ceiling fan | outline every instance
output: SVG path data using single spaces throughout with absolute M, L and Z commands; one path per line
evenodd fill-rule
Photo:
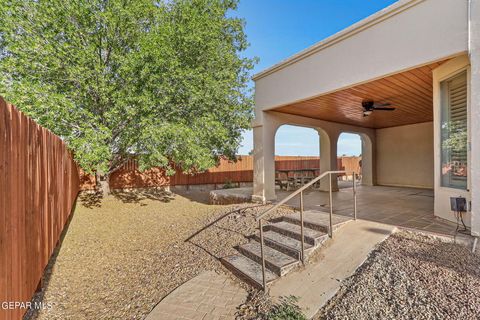
M 388 103 L 376 103 L 372 100 L 370 99 L 366 99 L 362 101 L 362 106 L 364 110 L 363 113 L 363 117 L 366 117 L 373 113 L 372 112 L 376 110 L 385 111 L 392 111 L 396 109 L 395 107 L 388 107 L 392 104 Z

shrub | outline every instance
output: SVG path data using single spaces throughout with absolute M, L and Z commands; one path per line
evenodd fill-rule
M 224 186 L 223 184 L 223 189 L 229 189 L 234 188 L 236 187 L 234 183 L 229 179 L 228 178 L 225 182 Z
M 272 309 L 267 313 L 267 319 L 272 320 L 307 320 L 306 316 L 302 312 L 300 308 L 297 304 L 298 300 L 295 296 L 290 296 L 288 297 L 282 297 L 280 303 L 274 305 Z

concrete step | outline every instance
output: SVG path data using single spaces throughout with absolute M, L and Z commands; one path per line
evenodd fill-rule
M 274 231 L 264 231 L 264 243 L 268 246 L 281 252 L 292 257 L 297 260 L 300 260 L 301 245 L 300 241 L 285 235 L 278 233 Z M 313 251 L 314 247 L 309 243 L 305 243 L 305 255 L 307 256 Z M 260 237 L 257 233 L 254 238 L 258 241 L 260 241 Z
M 329 222 L 329 213 L 315 210 L 309 210 L 304 212 L 304 226 L 309 228 L 315 230 L 321 231 L 328 234 Z M 352 219 L 351 217 L 340 215 L 333 214 L 332 219 L 333 229 L 335 230 Z M 294 224 L 300 225 L 300 216 L 299 212 L 294 214 L 283 216 L 283 220 Z
M 224 265 L 235 274 L 248 282 L 252 285 L 258 288 L 262 288 L 263 284 L 262 273 L 262 269 L 261 265 L 254 261 L 242 255 L 233 255 L 222 258 L 221 260 Z M 270 270 L 266 269 L 266 280 L 267 284 L 270 283 L 278 278 L 278 276 Z
M 264 248 L 266 272 L 266 280 L 267 284 L 286 274 L 300 264 L 301 246 L 301 231 L 299 214 L 284 216 L 282 220 L 271 223 L 264 226 Z M 249 243 L 241 245 L 237 248 L 240 254 L 228 256 L 221 259 L 222 263 L 235 274 L 255 287 L 262 288 L 263 282 L 261 260 L 261 250 L 259 233 L 253 236 L 254 240 Z M 328 239 L 329 213 L 314 210 L 304 211 L 304 238 L 305 258 L 307 259 L 316 247 L 317 248 Z M 334 230 L 352 219 L 347 216 L 332 215 Z
M 264 245 L 264 250 L 265 264 L 268 269 L 276 273 L 277 275 L 282 276 L 300 263 L 298 260 L 271 247 Z M 259 242 L 255 241 L 251 241 L 250 243 L 243 244 L 238 247 L 238 251 L 247 257 L 261 264 L 261 246 Z
M 267 225 L 266 228 L 289 237 L 293 238 L 297 240 L 301 240 L 301 226 L 287 221 L 279 221 L 281 222 L 272 223 Z M 305 226 L 304 227 L 304 241 L 311 245 L 316 246 L 324 242 L 328 236 L 325 232 L 320 231 L 311 229 Z

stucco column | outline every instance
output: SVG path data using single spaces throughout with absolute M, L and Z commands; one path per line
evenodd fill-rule
M 254 121 L 253 123 L 254 149 L 254 166 L 253 189 L 252 199 L 253 201 L 262 203 L 276 199 L 275 188 L 275 158 L 274 154 L 275 150 L 275 133 L 276 129 L 270 118 L 264 115 L 261 123 Z
M 471 28 L 469 37 L 470 45 L 470 61 L 471 65 L 470 94 L 470 156 L 471 205 L 471 233 L 476 236 L 480 236 L 480 0 L 471 0 L 470 17 Z
M 320 154 L 320 173 L 324 172 L 329 171 L 337 170 L 337 143 L 339 135 L 337 132 L 332 132 L 317 128 L 318 136 L 319 134 Z M 320 191 L 329 191 L 329 183 L 328 178 L 325 178 L 320 181 Z M 337 175 L 332 175 L 332 191 L 338 191 L 338 184 Z
M 376 184 L 375 169 L 375 138 L 370 136 L 366 134 L 360 134 L 362 146 L 362 159 L 361 174 L 362 178 L 361 185 L 372 186 Z

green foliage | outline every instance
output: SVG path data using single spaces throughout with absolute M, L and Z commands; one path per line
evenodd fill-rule
M 267 314 L 266 318 L 270 320 L 305 320 L 307 319 L 300 309 L 297 304 L 298 300 L 295 296 L 291 296 L 287 297 L 282 297 L 280 303 L 274 305 L 271 311 Z
M 228 189 L 235 188 L 236 186 L 232 181 L 231 179 L 227 179 L 224 184 L 223 187 L 223 189 Z
M 254 60 L 240 57 L 240 53 L 247 47 L 243 20 L 227 16 L 228 11 L 236 9 L 237 0 L 174 0 L 170 1 L 130 0 L 51 0 L 47 1 L 25 0 L 0 0 L 0 94 L 44 126 L 63 138 L 74 152 L 76 160 L 86 171 L 98 170 L 108 175 L 131 157 L 138 158 L 141 170 L 160 165 L 173 173 L 173 163 L 187 171 L 201 171 L 215 164 L 221 154 L 233 159 L 241 139 L 241 132 L 249 127 L 252 115 L 252 100 L 247 85 Z
M 467 153 L 467 145 L 468 137 L 466 123 L 458 121 L 447 122 L 442 124 L 442 133 L 445 138 L 443 139 L 442 146 L 444 149 L 448 149 L 454 152 L 463 153 Z

